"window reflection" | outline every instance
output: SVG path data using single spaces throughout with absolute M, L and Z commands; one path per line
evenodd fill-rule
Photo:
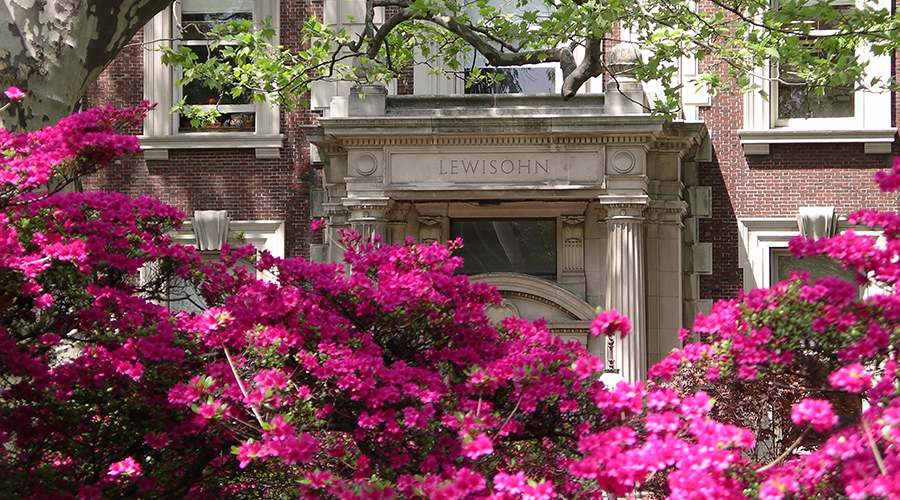
M 467 274 L 476 274 L 492 272 L 514 272 L 555 279 L 557 274 L 557 252 L 556 219 L 452 219 L 450 226 L 451 239 L 461 237 L 465 246 L 455 253 L 464 259 L 464 265 L 460 272 Z

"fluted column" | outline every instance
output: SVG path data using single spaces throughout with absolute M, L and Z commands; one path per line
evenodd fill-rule
M 350 214 L 349 220 L 351 229 L 365 238 L 371 238 L 377 234 L 384 242 L 387 235 L 387 222 L 386 213 L 388 209 L 387 204 L 387 200 L 385 200 L 383 205 L 370 201 L 366 204 L 359 203 L 348 207 Z
M 349 213 L 348 221 L 352 230 L 356 231 L 360 235 L 366 238 L 370 238 L 377 234 L 384 242 L 387 235 L 387 213 L 391 207 L 391 200 L 383 192 L 383 179 L 379 177 L 363 177 L 359 178 L 349 177 L 345 179 L 347 190 L 347 196 L 342 199 L 342 203 Z
M 633 381 L 646 378 L 648 352 L 646 318 L 645 262 L 644 219 L 642 213 L 646 205 L 642 203 L 616 203 L 606 205 L 607 213 L 606 219 L 608 243 L 606 265 L 607 269 L 606 310 L 614 309 L 631 320 L 631 334 L 624 339 L 615 338 L 615 363 L 624 379 Z

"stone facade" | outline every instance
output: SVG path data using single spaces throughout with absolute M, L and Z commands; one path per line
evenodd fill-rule
M 458 86 L 415 71 L 404 82 L 363 89 L 364 99 L 344 85 L 318 86 L 311 95 L 312 111 L 277 113 L 277 124 L 247 134 L 218 131 L 182 133 L 170 129 L 166 109 L 155 110 L 141 134 L 147 151 L 142 157 L 125 159 L 86 182 L 84 187 L 154 195 L 186 211 L 226 210 L 232 226 L 253 234 L 257 245 L 285 255 L 336 261 L 341 257 L 332 233 L 345 227 L 395 243 L 411 237 L 422 244 L 454 237 L 458 221 L 543 221 L 550 232 L 552 266 L 544 273 L 483 270 L 475 277 L 497 285 L 505 301 L 489 312 L 493 316 L 546 317 L 555 333 L 584 341 L 594 353 L 605 355 L 606 345 L 587 338 L 587 329 L 596 307 L 617 309 L 631 317 L 637 334 L 614 346 L 615 363 L 629 379 L 644 376 L 647 367 L 679 345 L 678 332 L 716 299 L 734 297 L 741 289 L 771 284 L 775 256 L 800 229 L 796 218 L 802 207 L 834 207 L 835 230 L 846 230 L 845 216 L 855 208 L 897 209 L 895 198 L 881 195 L 870 181 L 875 170 L 886 168 L 896 152 L 896 105 L 886 107 L 887 125 L 867 134 L 844 129 L 811 133 L 780 130 L 757 132 L 758 116 L 747 115 L 754 104 L 738 93 L 684 97 L 691 119 L 667 122 L 643 113 L 636 104 L 647 98 L 642 88 L 628 80 L 626 73 L 617 78 L 620 88 L 563 101 L 556 95 L 461 95 Z M 124 106 L 163 92 L 149 80 L 159 76 L 152 52 L 130 47 L 112 64 L 84 99 L 84 107 L 110 102 Z M 339 15 L 346 0 L 267 0 L 281 24 L 280 43 L 290 48 L 300 43 L 295 27 L 310 15 Z M 308 233 L 310 219 L 324 217 L 328 223 L 326 238 Z M 498 248 L 509 257 L 513 239 L 497 232 Z M 144 31 L 165 31 L 162 17 Z M 195 243 L 187 229 L 178 238 Z M 236 240 L 236 229 L 225 238 Z

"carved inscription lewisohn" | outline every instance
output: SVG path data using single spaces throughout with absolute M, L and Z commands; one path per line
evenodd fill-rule
M 470 186 L 481 183 L 486 184 L 533 185 L 543 187 L 578 184 L 594 185 L 603 181 L 602 155 L 597 150 L 574 152 L 463 152 L 430 153 L 395 152 L 390 155 L 387 174 L 389 183 L 398 187 L 414 185 L 424 188 L 430 186 L 445 188 L 455 185 Z
M 470 174 L 493 175 L 499 174 L 510 175 L 549 174 L 550 159 L 514 159 L 482 158 L 459 159 L 439 160 L 439 175 L 461 175 Z

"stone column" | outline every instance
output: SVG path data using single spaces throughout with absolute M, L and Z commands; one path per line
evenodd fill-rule
M 345 179 L 347 187 L 347 196 L 342 199 L 342 204 L 349 212 L 349 221 L 351 229 L 367 239 L 377 235 L 384 241 L 387 236 L 387 213 L 391 207 L 391 200 L 383 193 L 383 181 L 381 177 L 367 177 L 361 178 L 349 177 Z
M 624 379 L 630 381 L 645 379 L 647 372 L 647 347 L 645 271 L 645 260 L 644 221 L 643 212 L 647 202 L 623 201 L 604 203 L 607 213 L 606 219 L 608 238 L 608 243 L 606 264 L 607 269 L 606 310 L 614 309 L 631 320 L 631 333 L 624 339 L 616 338 L 615 363 Z
M 351 229 L 365 238 L 371 238 L 377 234 L 384 243 L 387 235 L 387 222 L 386 213 L 388 210 L 388 199 L 384 199 L 383 204 L 377 202 L 381 200 L 367 200 L 361 203 L 345 204 L 349 210 L 350 214 L 349 220 Z

